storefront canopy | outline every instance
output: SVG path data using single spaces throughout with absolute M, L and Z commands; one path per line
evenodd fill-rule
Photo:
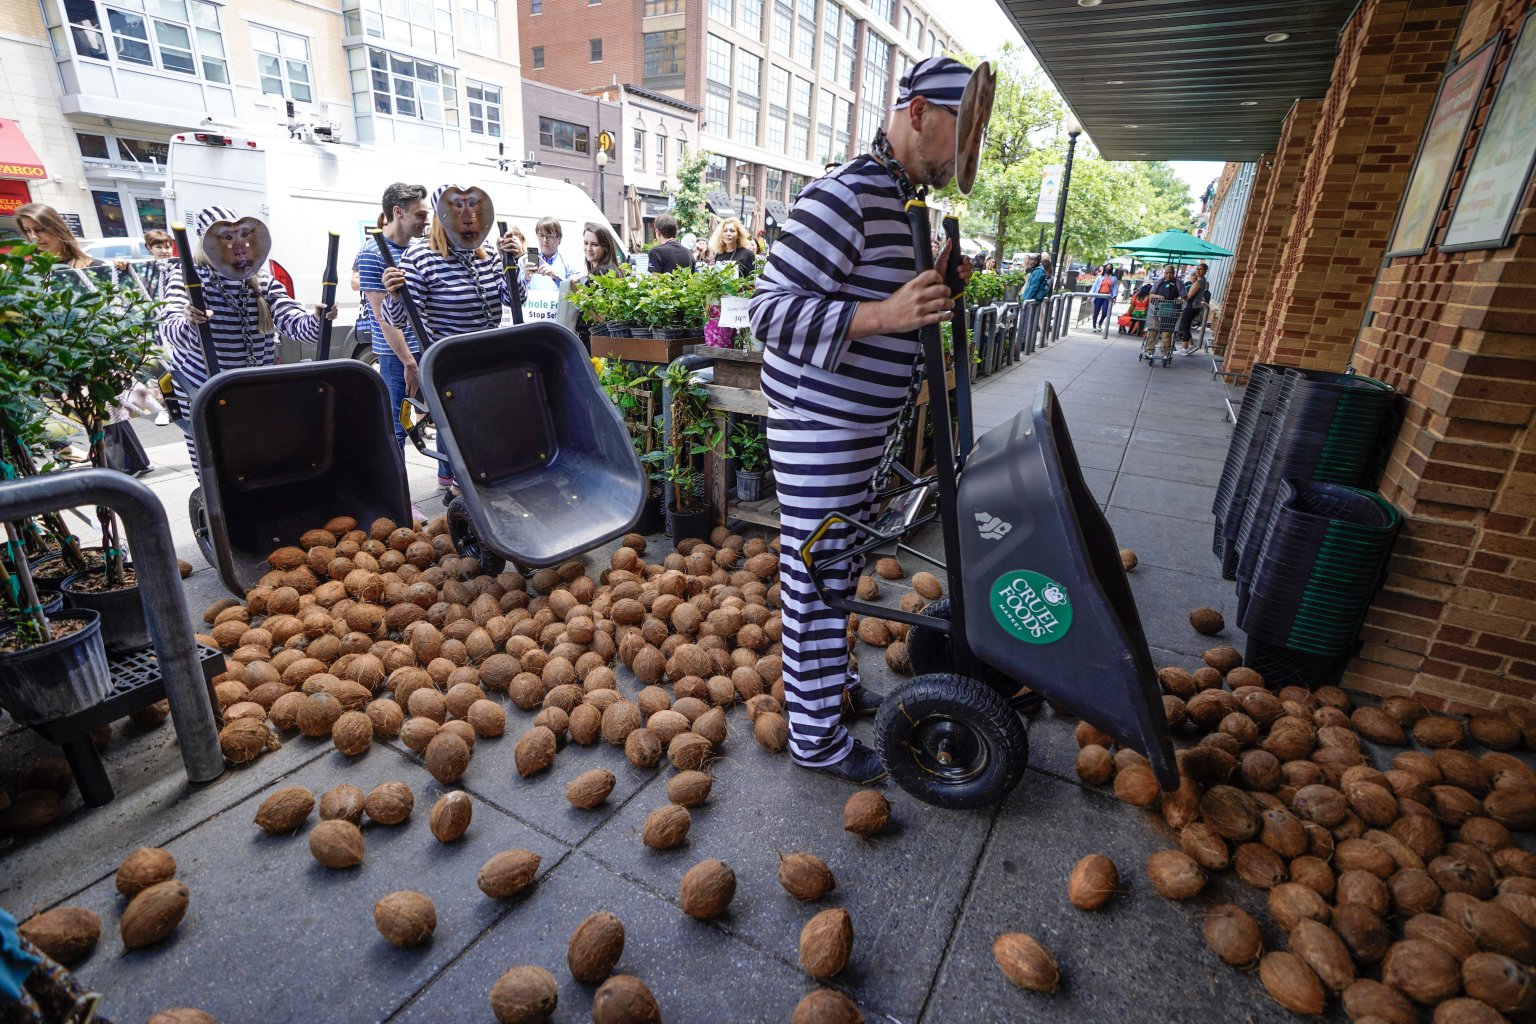
M 1360 0 L 1110 0 L 1087 4 L 1061 0 L 997 0 L 1106 159 L 1250 161 L 1275 147 L 1285 115 L 1298 98 L 1321 98 L 1327 90 L 1337 53 L 1339 32 Z
M 15 122 L 7 119 L 0 119 L 0 178 L 16 178 L 32 180 L 46 179 L 47 174 L 42 163 Z

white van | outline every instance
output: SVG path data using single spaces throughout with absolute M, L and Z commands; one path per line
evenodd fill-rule
M 190 224 L 198 210 L 216 204 L 242 215 L 259 215 L 269 226 L 273 241 L 270 271 L 305 306 L 320 302 L 328 231 L 340 232 L 338 306 L 332 356 L 373 360 L 367 341 L 353 338 L 360 296 L 348 286 L 354 259 L 360 248 L 374 244 L 365 232 L 375 227 L 384 189 L 396 180 L 423 185 L 430 192 L 441 184 L 479 185 L 493 198 L 497 220 L 519 227 L 530 245 L 535 244 L 534 224 L 545 215 L 559 219 L 563 230 L 561 252 L 573 266 L 583 266 L 582 225 L 609 220 L 578 186 L 500 169 L 494 160 L 445 160 L 428 153 L 402 147 L 382 148 L 358 144 L 233 133 L 225 127 L 210 127 L 177 133 L 170 138 L 165 196 L 168 220 Z M 279 358 L 284 363 L 312 356 L 314 346 L 281 339 Z

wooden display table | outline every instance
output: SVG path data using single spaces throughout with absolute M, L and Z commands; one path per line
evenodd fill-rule
M 594 357 L 630 362 L 667 364 L 682 355 L 687 347 L 694 345 L 698 337 L 676 339 L 638 338 L 617 338 L 593 333 L 590 338 L 590 350 Z

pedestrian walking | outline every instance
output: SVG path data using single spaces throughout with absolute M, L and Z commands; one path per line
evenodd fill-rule
M 675 216 L 669 213 L 663 213 L 656 218 L 655 229 L 659 242 L 649 252 L 649 270 L 653 273 L 666 273 L 678 268 L 693 269 L 695 260 L 685 247 L 676 240 L 678 225 Z
M 1094 294 L 1092 328 L 1096 330 L 1110 319 L 1117 282 L 1113 275 L 1111 266 L 1106 263 L 1100 269 L 1091 287 L 1091 292 Z
M 420 344 L 411 326 L 392 324 L 384 314 L 384 305 L 387 295 L 382 278 L 387 267 L 376 245 L 369 244 L 359 251 L 358 272 L 364 307 L 372 330 L 370 345 L 390 397 L 390 419 L 397 444 L 403 449 L 406 433 L 399 416 L 403 401 L 419 391 L 419 370 Z M 380 230 L 395 263 L 399 264 L 408 250 L 426 235 L 430 211 L 426 203 L 427 193 L 424 185 L 396 182 L 386 188 L 381 198 L 383 224 Z
M 1208 303 L 1210 293 L 1207 279 L 1208 265 L 1202 262 L 1194 270 L 1184 292 L 1184 305 L 1176 331 L 1176 340 L 1181 343 L 1181 353 L 1190 355 L 1195 351 L 1192 338 L 1193 324 Z
M 866 522 L 872 510 L 873 480 L 890 429 L 904 404 L 919 350 L 917 329 L 951 317 L 951 293 L 937 271 L 917 275 L 902 184 L 942 187 L 955 172 L 957 113 L 971 70 L 946 56 L 923 60 L 903 77 L 888 129 L 878 132 L 872 150 L 806 186 L 758 282 L 751 306 L 752 330 L 765 343 L 762 388 L 770 403 L 767 437 L 781 504 L 781 555 L 783 678 L 794 763 L 860 785 L 885 775 L 877 754 L 852 738 L 840 720 L 845 690 L 855 714 L 874 713 L 880 700 L 850 672 L 846 614 L 832 609 L 817 595 L 802 559 L 802 547 L 823 516 L 834 511 Z M 817 546 L 824 558 L 854 543 L 848 530 L 833 528 Z M 849 594 L 860 568 L 850 564 L 845 573 L 827 582 L 835 594 Z

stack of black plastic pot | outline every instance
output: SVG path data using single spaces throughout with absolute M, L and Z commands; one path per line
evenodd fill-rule
M 1223 575 L 1238 580 L 1238 625 L 1250 636 L 1246 660 L 1273 685 L 1322 683 L 1338 678 L 1380 579 L 1399 521 L 1396 511 L 1377 496 L 1354 488 L 1370 485 L 1397 394 L 1385 383 L 1354 375 L 1263 365 L 1253 369 L 1216 498 L 1215 553 L 1223 560 Z

